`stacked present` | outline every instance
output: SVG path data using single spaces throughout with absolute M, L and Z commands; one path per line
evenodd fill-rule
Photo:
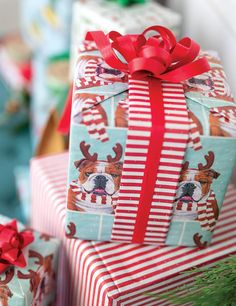
M 106 35 L 101 31 L 88 32 L 80 48 L 80 54 L 76 65 L 72 96 L 72 101 L 68 100 L 60 125 L 63 130 L 70 128 L 70 153 L 43 158 L 37 158 L 32 161 L 32 226 L 60 238 L 63 246 L 61 251 L 68 264 L 69 273 L 64 270 L 69 279 L 67 288 L 64 281 L 59 285 L 62 289 L 59 304 L 78 305 L 171 305 L 162 294 L 181 285 L 193 283 L 197 273 L 183 274 L 195 267 L 211 267 L 224 258 L 236 253 L 236 230 L 234 221 L 236 193 L 232 185 L 227 189 L 235 160 L 236 109 L 222 65 L 216 52 L 201 51 L 199 45 L 189 38 L 183 38 L 178 42 L 172 32 L 162 26 L 151 26 L 139 35 L 122 35 L 114 30 Z M 66 179 L 67 166 L 69 170 Z
M 46 0 L 36 4 L 24 0 L 30 10 L 32 18 L 24 19 L 26 28 L 25 36 L 32 49 L 36 48 L 33 63 L 35 74 L 33 85 L 33 116 L 35 141 L 38 155 L 59 152 L 65 149 L 67 142 L 65 138 L 58 134 L 57 126 L 60 118 L 60 131 L 70 131 L 70 144 L 69 153 L 33 158 L 31 165 L 32 205 L 31 216 L 31 227 L 46 234 L 41 234 L 0 216 L 0 289 L 2 305 L 50 305 L 54 303 L 57 285 L 57 306 L 132 305 L 172 305 L 162 294 L 186 284 L 193 284 L 198 272 L 182 274 L 196 267 L 213 267 L 220 261 L 236 253 L 236 240 L 235 211 L 236 191 L 233 186 L 228 186 L 235 159 L 236 139 L 236 107 L 224 71 L 217 53 L 210 51 L 202 51 L 197 43 L 188 37 L 177 41 L 173 32 L 159 23 L 166 24 L 178 35 L 179 17 L 151 1 L 94 1 L 90 0 L 75 4 L 75 14 L 72 41 L 76 56 L 73 85 L 63 113 L 64 104 L 69 85 L 69 58 L 66 51 L 66 34 L 54 48 L 50 41 L 54 34 L 56 39 L 68 30 L 69 11 L 65 1 Z M 52 236 L 61 240 L 60 259 L 57 264 L 59 248 L 58 240 Z M 109 34 L 105 35 L 103 31 L 87 31 L 103 28 Z M 22 184 L 19 189 L 28 189 Z M 133 6 L 122 7 L 133 2 Z

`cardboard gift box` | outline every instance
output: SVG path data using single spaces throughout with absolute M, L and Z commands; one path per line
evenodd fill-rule
M 145 28 L 154 24 L 159 24 L 170 28 L 178 35 L 180 34 L 181 16 L 169 9 L 151 0 L 141 1 L 133 1 L 133 4 L 129 6 L 123 6 L 119 4 L 119 1 L 93 0 L 86 1 L 78 1 L 74 2 L 72 12 L 73 16 L 72 19 L 71 42 L 71 53 L 70 76 L 73 81 L 74 69 L 78 53 L 78 47 L 84 38 L 87 31 L 101 30 L 108 32 L 112 29 L 121 32 L 122 34 L 142 32 Z
M 69 76 L 69 64 L 68 53 L 59 53 L 49 57 L 43 57 L 40 55 L 35 56 L 33 60 L 33 66 L 34 76 L 32 88 L 32 104 L 31 108 L 32 122 L 32 137 L 33 147 L 35 148 L 36 154 L 42 154 L 60 152 L 65 146 L 63 137 L 57 133 L 57 122 L 64 105 L 68 91 L 69 85 L 68 74 Z M 58 148 L 58 151 L 54 150 Z
M 65 275 L 61 275 L 58 291 L 62 293 L 66 291 L 69 300 L 58 299 L 57 305 L 85 306 L 124 305 L 159 305 L 171 305 L 166 301 L 158 300 L 147 295 L 147 293 L 158 294 L 184 284 L 193 282 L 194 274 L 185 276 L 182 272 L 187 271 L 196 266 L 204 266 L 213 265 L 223 258 L 236 253 L 236 229 L 235 220 L 236 212 L 235 207 L 236 191 L 233 186 L 229 186 L 219 221 L 216 227 L 211 245 L 205 249 L 178 246 L 174 247 L 160 247 L 148 245 L 127 244 L 87 241 L 66 238 L 64 232 L 66 209 L 66 175 L 68 160 L 68 153 L 41 158 L 34 158 L 31 164 L 32 190 L 32 225 L 37 229 L 41 229 L 48 234 L 56 236 L 62 240 L 61 250 L 64 257 L 63 265 L 68 265 L 69 271 L 63 269 Z M 69 226 L 67 236 L 73 236 L 74 226 L 72 222 Z M 199 246 L 204 247 L 204 239 Z
M 62 113 L 68 93 L 69 89 L 69 55 L 66 53 L 54 56 L 49 59 L 46 71 L 46 81 L 48 94 L 48 98 L 52 107 L 49 111 L 46 122 L 42 128 L 42 132 L 36 150 L 35 155 L 40 156 L 48 154 L 59 153 L 64 152 L 68 147 L 68 142 L 66 138 L 58 132 L 58 127 L 59 119 Z
M 20 4 L 20 23 L 22 35 L 27 44 L 38 54 L 42 56 L 51 56 L 58 53 L 68 51 L 70 38 L 69 36 L 71 24 L 71 16 L 72 0 L 45 0 L 39 1 L 23 0 Z
M 116 32 L 110 32 L 107 37 L 100 31 L 88 33 L 86 41 L 82 44 L 75 74 L 70 133 L 70 156 L 67 189 L 67 225 L 75 223 L 75 237 L 84 239 L 138 243 L 195 246 L 195 237 L 198 233 L 209 243 L 220 212 L 227 186 L 235 163 L 236 135 L 236 109 L 226 77 L 216 52 L 199 52 L 199 47 L 187 37 L 176 43 L 174 35 L 167 29 L 159 26 L 149 28 L 140 36 L 123 36 Z M 143 37 L 151 30 L 160 32 L 160 36 Z M 159 61 L 159 55 L 163 52 L 164 64 Z M 128 60 L 128 65 L 121 61 L 121 56 Z M 112 48 L 122 55 L 118 58 Z M 167 39 L 169 45 L 163 47 Z M 174 63 L 170 64 L 170 57 Z
M 30 49 L 23 40 L 19 33 L 15 33 L 2 38 L 0 44 L 0 71 L 6 82 L 13 90 L 18 91 L 22 91 L 24 90 L 28 92 L 30 91 L 30 87 L 32 74 L 31 67 L 31 60 L 32 54 Z
M 0 282 L 0 297 L 1 305 L 12 306 L 17 305 L 21 306 L 30 305 L 52 305 L 55 301 L 56 295 L 57 270 L 59 246 L 59 240 L 48 235 L 31 230 L 26 229 L 23 225 L 15 220 L 10 219 L 1 215 L 0 218 L 0 241 L 1 245 Z

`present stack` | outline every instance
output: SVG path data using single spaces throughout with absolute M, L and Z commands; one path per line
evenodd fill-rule
M 192 284 L 197 273 L 182 274 L 196 267 L 212 267 L 221 260 L 236 254 L 236 241 L 235 212 L 236 189 L 228 185 L 235 160 L 236 138 L 236 108 L 220 59 L 215 52 L 201 50 L 199 45 L 188 37 L 178 40 L 169 28 L 152 25 L 143 30 L 144 25 L 134 18 L 134 25 L 120 24 L 121 16 L 116 12 L 123 12 L 121 5 L 111 17 L 114 30 L 106 34 L 101 30 L 88 32 L 80 45 L 71 93 L 60 121 L 60 129 L 70 132 L 70 147 L 68 153 L 33 159 L 31 164 L 32 194 L 32 227 L 59 238 L 61 242 L 60 276 L 58 280 L 57 305 L 85 306 L 114 305 L 171 305 L 161 294 L 185 284 Z M 94 21 L 110 28 L 109 12 L 118 5 L 107 0 L 103 10 L 99 4 L 103 2 L 88 1 L 79 4 L 81 20 L 93 29 L 99 27 Z M 55 97 L 59 87 L 54 84 L 66 84 L 63 76 L 54 78 L 54 58 L 52 58 L 47 80 L 51 91 Z M 152 1 L 144 1 L 143 8 L 153 12 L 155 7 Z M 141 9 L 142 3 L 127 8 L 123 13 Z M 46 131 L 54 133 L 55 125 L 50 122 Z M 154 18 L 152 13 L 145 21 Z M 107 24 L 102 22 L 107 15 Z M 136 32 L 140 23 L 140 32 Z
M 181 273 L 196 266 L 212 266 L 221 259 L 236 253 L 236 228 L 234 220 L 236 215 L 235 205 L 236 197 L 236 191 L 233 186 L 229 186 L 219 221 L 216 227 L 211 245 L 205 249 L 179 246 L 173 247 L 160 247 L 148 245 L 126 244 L 86 241 L 75 239 L 67 239 L 74 235 L 73 223 L 69 225 L 67 237 L 66 239 L 64 231 L 66 210 L 65 204 L 66 200 L 66 175 L 68 163 L 68 153 L 54 156 L 34 159 L 31 166 L 33 203 L 32 216 L 32 225 L 37 229 L 42 229 L 49 234 L 59 237 L 62 242 L 61 252 L 64 256 L 64 265 L 68 264 L 69 272 L 65 269 L 60 281 L 58 292 L 67 293 L 68 301 L 61 295 L 57 305 L 86 306 L 99 306 L 120 304 L 125 305 L 169 305 L 170 303 L 150 296 L 148 293 L 161 293 L 187 283 L 193 282 L 195 274 L 187 275 Z M 204 239 L 200 242 L 199 246 L 204 247 Z M 67 275 L 69 279 L 65 281 Z

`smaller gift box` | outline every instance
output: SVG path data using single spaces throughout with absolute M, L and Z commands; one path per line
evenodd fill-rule
M 102 30 L 108 32 L 112 29 L 120 32 L 123 34 L 142 32 L 145 28 L 154 24 L 159 24 L 168 27 L 174 31 L 176 35 L 180 34 L 181 16 L 175 12 L 151 0 L 138 0 L 130 1 L 125 0 L 121 1 L 91 0 L 79 1 L 74 2 L 72 12 L 73 16 L 72 19 L 71 42 L 71 53 L 70 76 L 73 81 L 74 69 L 77 58 L 78 48 L 81 42 L 84 38 L 87 31 Z M 133 4 L 129 6 L 125 6 L 121 4 Z
M 62 240 L 61 250 L 64 255 L 63 265 L 69 268 L 68 272 L 64 270 L 62 265 L 61 271 L 64 271 L 60 278 L 60 284 L 58 288 L 59 293 L 70 292 L 62 295 L 57 305 L 62 306 L 66 305 L 75 306 L 101 306 L 124 305 L 170 305 L 165 301 L 157 299 L 147 294 L 153 293 L 157 295 L 181 285 L 193 282 L 194 276 L 190 274 L 186 275 L 182 272 L 191 270 L 195 266 L 212 266 L 220 260 L 236 253 L 236 225 L 235 221 L 236 213 L 236 191 L 232 184 L 229 188 L 225 199 L 220 219 L 217 225 L 211 245 L 205 249 L 186 247 L 162 247 L 112 243 L 83 241 L 76 239 L 66 239 L 64 232 L 66 209 L 65 205 L 66 197 L 66 174 L 69 154 L 60 154 L 42 158 L 34 158 L 31 164 L 32 190 L 32 226 L 37 229 L 42 229 L 50 235 L 54 235 Z M 67 229 L 68 236 L 73 236 L 74 226 L 72 222 Z M 205 244 L 201 237 L 197 236 L 198 246 L 204 248 Z M 70 300 L 64 300 L 67 295 Z M 64 280 L 69 276 L 68 282 Z
M 10 306 L 19 305 L 17 306 L 34 305 L 50 305 L 54 303 L 56 296 L 57 267 L 59 246 L 59 241 L 45 234 L 41 234 L 32 230 L 28 230 L 20 223 L 15 220 L 10 220 L 4 216 L 0 216 L 0 246 L 1 250 L 0 261 L 0 297 L 1 305 Z

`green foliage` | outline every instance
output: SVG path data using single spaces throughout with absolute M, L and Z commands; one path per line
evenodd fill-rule
M 232 256 L 226 260 L 218 262 L 214 267 L 200 268 L 196 268 L 183 274 L 191 276 L 197 273 L 194 283 L 178 287 L 178 288 L 167 293 L 156 295 L 148 294 L 156 297 L 159 299 L 166 299 L 174 305 L 178 305 L 191 304 L 194 306 L 236 306 L 236 256 Z

